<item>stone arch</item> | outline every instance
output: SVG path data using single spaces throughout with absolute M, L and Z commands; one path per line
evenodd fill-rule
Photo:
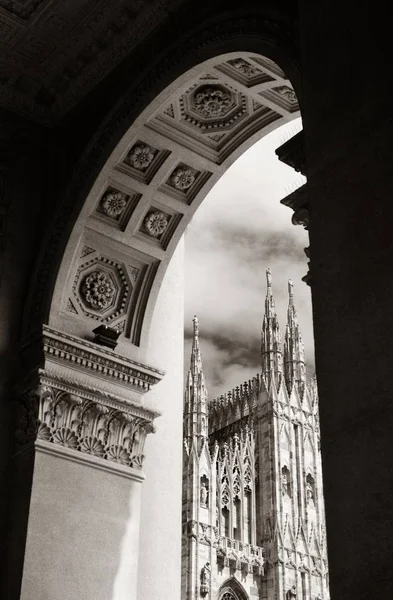
M 134 465 L 139 497 L 145 433 L 153 431 L 152 420 L 159 414 L 145 405 L 140 397 L 162 378 L 162 371 L 146 365 L 150 322 L 153 316 L 156 298 L 175 247 L 189 221 L 208 191 L 235 159 L 262 136 L 299 115 L 301 96 L 300 80 L 296 64 L 297 50 L 290 45 L 291 34 L 268 20 L 246 17 L 223 26 L 198 23 L 198 35 L 176 50 L 180 55 L 174 65 L 160 56 L 152 71 L 136 76 L 135 84 L 128 88 L 100 124 L 93 127 L 84 152 L 77 155 L 50 226 L 33 276 L 25 311 L 24 336 L 40 326 L 40 367 L 56 367 L 57 371 L 39 372 L 44 384 L 71 391 L 70 399 L 82 397 L 84 414 L 94 414 L 85 437 L 93 438 L 94 448 L 88 451 L 94 455 L 102 407 L 110 412 L 113 435 L 118 434 L 121 444 L 114 444 L 110 460 L 116 467 Z M 108 326 L 123 333 L 115 353 L 94 344 L 93 331 L 98 325 Z M 146 547 L 155 520 L 151 519 L 143 532 Z M 150 572 L 149 562 L 141 549 L 143 568 Z M 196 461 L 195 448 L 187 447 L 191 460 Z M 248 64 L 256 73 L 241 73 Z M 130 560 L 123 553 L 121 567 Z M 138 574 L 134 563 L 133 582 Z M 150 478 L 143 486 L 154 485 Z M 255 77 L 254 86 L 246 80 Z M 88 401 L 93 405 L 89 413 Z
M 146 76 L 146 82 L 138 84 L 138 99 L 130 91 L 112 109 L 92 139 L 73 174 L 47 238 L 33 280 L 26 311 L 24 333 L 41 321 L 59 329 L 73 332 L 82 337 L 90 336 L 94 323 L 102 323 L 120 329 L 123 338 L 131 342 L 132 351 L 125 344 L 121 351 L 141 357 L 146 346 L 155 300 L 172 253 L 188 222 L 208 191 L 233 161 L 258 139 L 273 129 L 299 115 L 301 99 L 301 91 L 296 49 L 291 47 L 288 32 L 269 20 L 246 19 L 229 21 L 218 35 L 216 28 L 208 27 L 202 35 L 187 42 L 187 51 L 175 50 L 180 54 Z M 108 300 L 91 302 L 100 282 L 106 287 Z M 210 107 L 219 96 L 225 105 L 214 117 Z M 180 159 L 185 148 L 188 160 Z
M 248 600 L 248 596 L 244 588 L 240 582 L 235 577 L 231 577 L 223 583 L 218 592 L 217 596 L 217 600 Z

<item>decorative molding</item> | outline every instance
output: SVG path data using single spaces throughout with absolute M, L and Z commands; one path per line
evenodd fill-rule
M 300 225 L 304 227 L 304 229 L 308 231 L 310 224 L 310 219 L 308 201 L 308 191 L 307 184 L 304 184 L 280 201 L 280 203 L 291 208 L 295 212 L 292 216 L 292 223 L 295 225 Z M 302 279 L 307 285 L 311 285 L 311 265 L 309 260 L 308 265 L 308 272 Z M 279 159 L 293 167 L 293 157 L 289 159 L 287 154 L 284 153 L 285 159 Z M 292 138 L 275 152 L 279 155 L 283 147 L 287 145 L 294 138 Z M 310 247 L 306 247 L 304 251 L 308 259 L 310 258 Z M 298 165 L 298 166 L 300 170 L 300 165 Z
M 204 119 L 213 119 L 226 116 L 233 107 L 234 103 L 233 93 L 223 86 L 216 85 L 214 86 L 201 86 L 192 94 L 192 109 L 201 115 Z
M 207 182 L 211 175 L 211 172 L 205 170 L 201 171 L 181 161 L 173 170 L 169 176 L 159 189 L 162 192 L 180 201 L 190 205 L 199 192 Z
M 146 171 L 153 161 L 157 151 L 147 144 L 138 143 L 130 150 L 126 157 L 125 162 L 137 170 Z
M 291 167 L 296 171 L 301 173 L 304 176 L 306 176 L 306 161 L 304 143 L 304 132 L 301 130 L 278 148 L 277 148 L 275 152 L 279 159 L 281 161 Z
M 157 112 L 146 124 L 152 130 L 184 146 L 217 164 L 221 164 L 238 146 L 257 131 L 262 129 L 275 121 L 283 118 L 282 114 L 261 103 L 254 105 L 253 98 L 243 91 L 220 81 L 213 84 L 206 84 L 200 76 L 186 91 L 173 100 L 172 104 L 177 106 L 176 118 L 169 118 L 164 109 Z M 173 182 L 169 181 L 169 185 L 173 187 Z M 232 71 L 237 72 L 233 66 Z
M 218 27 L 216 23 L 210 23 L 192 32 L 185 43 L 168 50 L 146 73 L 142 79 L 135 80 L 135 85 L 131 84 L 127 92 L 121 95 L 119 101 L 105 120 L 83 160 L 75 168 L 72 179 L 65 193 L 47 239 L 42 249 L 40 261 L 37 265 L 24 322 L 25 333 L 31 330 L 41 322 L 47 320 L 50 308 L 51 296 L 59 263 L 67 241 L 67 224 L 70 217 L 81 205 L 95 177 L 97 165 L 102 164 L 103 158 L 108 156 L 108 148 L 113 148 L 113 143 L 120 133 L 124 133 L 140 112 L 138 108 L 144 102 L 144 98 L 155 93 L 163 81 L 181 65 L 218 43 L 226 43 L 239 37 L 250 36 L 259 40 L 274 53 L 274 48 L 285 47 L 293 65 L 291 75 L 297 73 L 300 53 L 297 42 L 296 23 L 283 24 L 262 17 L 259 15 L 228 19 Z M 135 41 L 135 30 L 131 27 L 116 49 L 111 48 L 111 55 L 103 57 L 103 63 L 94 63 L 86 69 L 82 68 L 78 74 L 78 81 L 73 81 L 66 93 L 61 94 L 62 105 L 57 106 L 57 116 L 50 110 L 50 117 L 56 120 L 60 114 L 64 114 L 85 93 L 98 75 L 101 80 L 108 68 L 112 68 L 113 64 L 121 60 L 118 53 L 128 54 Z M 275 112 L 262 106 L 260 111 L 254 112 L 255 120 L 246 127 L 238 127 L 236 136 L 218 152 L 214 149 L 204 147 L 204 156 L 210 157 L 219 164 L 247 138 L 263 127 L 280 118 Z M 157 45 L 161 42 L 162 38 L 158 35 L 151 42 Z M 127 165 L 120 163 L 116 168 L 125 172 Z M 138 333 L 134 343 L 139 344 L 140 337 Z M 214 142 L 206 136 L 206 140 L 214 146 Z M 281 72 L 279 67 L 270 61 L 275 68 Z M 74 79 L 72 73 L 68 79 Z M 143 27 L 137 33 L 142 33 Z M 139 324 L 138 331 L 142 331 Z
M 297 97 L 293 89 L 288 85 L 283 86 L 279 86 L 262 91 L 258 95 L 263 98 L 273 103 L 283 109 L 287 112 L 291 114 L 299 110 L 299 105 Z
M 261 72 L 261 71 L 242 58 L 236 58 L 238 59 L 229 60 L 228 63 L 234 67 L 234 68 L 242 73 L 248 77 L 251 77 Z
M 235 81 L 248 88 L 275 80 L 272 76 L 263 70 L 253 62 L 248 61 L 241 57 L 229 60 L 221 64 L 215 66 L 215 69 L 230 77 Z
M 54 456 L 93 468 L 138 482 L 142 483 L 145 477 L 141 469 L 123 465 L 112 461 L 104 460 L 93 455 L 76 451 L 67 447 L 56 444 L 40 439 L 36 439 L 35 443 L 27 444 L 20 450 L 14 454 L 14 457 L 19 456 L 34 448 L 38 451 L 48 455 Z
M 56 387 L 40 382 L 36 387 L 21 395 L 18 400 L 18 413 L 16 435 L 17 448 L 38 440 L 58 445 L 105 460 L 114 462 L 137 469 L 142 469 L 144 456 L 143 452 L 146 435 L 154 431 L 152 416 L 146 409 L 144 417 L 134 414 L 131 407 L 125 407 L 121 410 L 108 406 L 103 401 L 91 400 Z
M 26 341 L 22 348 L 22 354 L 33 363 L 33 368 L 41 358 L 37 355 L 42 353 L 45 362 L 57 363 L 89 374 L 93 377 L 103 378 L 112 383 L 136 390 L 140 393 L 146 393 L 154 385 L 162 379 L 165 372 L 121 356 L 110 350 L 88 341 L 55 330 L 44 325 L 41 333 L 37 334 Z
M 125 266 L 112 258 L 96 255 L 81 263 L 77 270 L 72 288 L 74 300 L 78 304 L 85 315 L 105 323 L 111 322 L 127 313 L 131 295 L 134 287 L 129 278 Z
M 166 206 L 164 211 L 161 205 L 157 203 L 156 205 L 151 205 L 146 212 L 138 231 L 138 236 L 142 238 L 150 243 L 162 248 L 166 249 L 175 231 L 178 226 L 183 215 Z
M 129 396 L 126 398 L 120 395 L 107 392 L 97 386 L 89 385 L 76 378 L 74 379 L 60 375 L 48 368 L 44 369 L 38 369 L 38 375 L 43 386 L 47 385 L 55 389 L 66 392 L 75 396 L 79 396 L 94 402 L 102 402 L 107 406 L 117 410 L 126 410 L 130 409 L 134 415 L 143 418 L 147 417 L 155 418 L 162 415 L 158 411 L 142 406 L 139 402 L 131 400 Z
M 123 159 L 115 168 L 124 173 L 145 184 L 149 184 L 157 172 L 165 161 L 171 154 L 169 150 L 160 149 L 138 139 L 129 149 Z

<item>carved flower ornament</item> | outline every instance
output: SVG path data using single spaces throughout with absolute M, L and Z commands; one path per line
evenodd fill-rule
M 171 181 L 173 185 L 176 189 L 183 190 L 187 189 L 193 184 L 195 180 L 195 176 L 191 169 L 186 168 L 182 167 L 178 167 L 174 172 L 171 177 Z
M 94 271 L 85 278 L 82 287 L 82 293 L 86 302 L 95 310 L 101 310 L 106 308 L 112 304 L 116 294 L 115 286 L 109 276 L 104 271 Z
M 285 98 L 290 102 L 296 102 L 297 100 L 296 94 L 295 94 L 294 90 L 286 86 L 282 86 L 275 89 L 278 94 Z
M 153 237 L 157 237 L 163 233 L 166 229 L 168 225 L 168 221 L 166 216 L 162 212 L 156 211 L 148 214 L 144 221 L 144 225 L 149 235 Z
M 244 60 L 240 58 L 232 61 L 231 62 L 234 68 L 241 72 L 248 77 L 250 77 L 258 73 L 258 70 L 255 68 L 250 64 Z
M 104 196 L 101 203 L 102 208 L 105 214 L 112 218 L 116 218 L 121 215 L 126 205 L 126 195 L 118 191 L 107 191 Z
M 223 89 L 216 87 L 207 87 L 195 94 L 195 109 L 206 118 L 210 118 L 219 117 L 225 115 L 228 111 L 232 102 L 231 94 Z
M 128 162 L 135 168 L 139 170 L 143 170 L 149 167 L 152 162 L 154 158 L 154 152 L 152 148 L 146 144 L 137 144 L 131 151 L 128 156 Z

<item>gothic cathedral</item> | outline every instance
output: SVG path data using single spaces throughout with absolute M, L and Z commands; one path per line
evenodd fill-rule
M 212 401 L 208 401 L 200 351 L 198 319 L 194 317 L 194 333 L 190 367 L 185 388 L 182 518 L 182 600 L 292 600 L 325 600 L 329 597 L 323 492 L 319 435 L 318 404 L 316 381 L 307 382 L 304 350 L 293 297 L 293 284 L 289 281 L 289 302 L 283 352 L 271 281 L 271 273 L 267 270 L 267 291 L 262 330 L 261 371 L 251 380 Z

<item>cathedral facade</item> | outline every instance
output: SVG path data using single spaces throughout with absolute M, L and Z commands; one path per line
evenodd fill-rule
M 293 284 L 289 281 L 289 301 L 284 343 L 282 343 L 272 290 L 270 269 L 268 270 L 265 309 L 262 328 L 261 371 L 255 377 L 212 401 L 208 401 L 199 343 L 199 324 L 195 316 L 191 362 L 186 384 L 184 410 L 184 443 L 182 517 L 182 600 L 246 600 L 250 599 L 277 600 L 326 600 L 329 596 L 324 506 L 320 449 L 317 388 L 315 378 L 307 382 L 304 350 L 293 298 Z

